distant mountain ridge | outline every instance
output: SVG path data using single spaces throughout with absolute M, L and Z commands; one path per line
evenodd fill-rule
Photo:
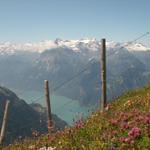
M 57 39 L 53 41 L 51 40 L 47 40 L 35 43 L 29 43 L 31 42 L 20 44 L 21 43 L 16 43 L 6 42 L 0 43 L 0 55 L 4 55 L 7 54 L 12 55 L 20 52 L 24 52 L 41 53 L 48 49 L 61 48 L 68 48 L 73 50 L 77 52 L 81 52 L 81 49 L 89 49 L 93 51 L 98 51 L 100 47 L 101 43 L 101 41 L 94 38 L 92 39 L 84 38 L 86 39 L 74 40 L 65 40 Z M 108 49 L 112 48 L 121 47 L 123 46 L 130 51 L 134 50 L 135 51 L 145 51 L 150 50 L 150 47 L 148 47 L 142 44 L 143 43 L 132 42 L 134 43 L 127 42 L 129 43 L 122 43 L 110 41 L 109 40 L 106 44 Z

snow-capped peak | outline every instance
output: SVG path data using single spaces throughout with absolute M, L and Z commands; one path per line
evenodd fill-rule
M 94 51 L 98 50 L 99 46 L 99 41 L 93 38 L 94 39 L 90 39 L 72 40 L 65 40 L 57 39 L 53 41 L 51 40 L 47 40 L 35 43 L 28 43 L 20 44 L 15 43 L 7 42 L 0 43 L 0 53 L 3 54 L 3 53 L 12 54 L 19 51 L 19 52 L 21 51 L 38 52 L 40 53 L 48 49 L 50 49 L 60 47 L 66 47 L 71 49 L 75 51 L 79 51 L 84 48 L 89 49 Z
M 30 42 L 22 44 L 18 43 L 20 44 L 15 43 L 7 42 L 0 43 L 0 53 L 1 55 L 8 54 L 14 54 L 18 52 L 22 52 L 26 51 L 31 52 L 36 52 L 40 53 L 48 49 L 56 48 L 61 47 L 66 47 L 73 50 L 77 52 L 81 52 L 81 51 L 86 49 L 92 51 L 99 51 L 101 43 L 101 41 L 97 40 L 94 38 L 91 39 L 87 38 L 83 38 L 85 39 L 75 40 L 67 40 L 57 39 L 53 41 L 51 40 L 47 40 L 35 43 L 30 43 Z M 107 49 L 113 49 L 118 48 L 123 46 L 124 47 L 130 51 L 145 51 L 150 50 L 150 48 L 147 47 L 140 43 L 119 43 L 111 41 L 107 41 L 106 44 Z
M 74 50 L 75 51 L 79 51 L 83 48 L 94 50 L 94 51 L 98 49 L 99 45 L 99 43 L 95 38 L 91 39 L 85 38 L 84 39 L 76 40 L 66 40 L 56 39 L 55 41 L 55 45 L 56 43 L 58 47 L 66 47 Z
M 145 46 L 144 44 L 140 43 L 125 43 L 124 46 L 130 51 L 146 51 L 150 50 L 150 48 Z

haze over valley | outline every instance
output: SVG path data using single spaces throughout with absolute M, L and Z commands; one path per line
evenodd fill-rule
M 0 81 L 1 85 L 9 88 L 13 90 L 21 97 L 25 99 L 28 103 L 32 103 L 32 101 L 40 96 L 44 95 L 44 81 L 45 79 L 49 80 L 51 93 L 52 95 L 61 96 L 77 101 L 79 106 L 94 106 L 99 103 L 101 82 L 100 84 L 100 59 L 101 41 L 94 39 L 69 40 L 65 40 L 57 39 L 54 41 L 44 41 L 37 43 L 16 44 L 7 42 L 0 44 Z M 150 58 L 150 48 L 141 43 L 135 42 L 129 43 L 109 42 L 108 40 L 106 44 L 107 48 L 107 79 L 108 99 L 111 100 L 116 97 L 120 95 L 124 92 L 130 89 L 136 88 L 144 85 L 148 83 L 150 78 L 150 66 L 148 62 Z M 37 102 L 43 104 L 44 104 L 43 97 Z M 83 70 L 82 74 L 80 72 Z

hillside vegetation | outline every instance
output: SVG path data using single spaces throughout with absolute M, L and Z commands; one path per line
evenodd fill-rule
M 145 88 L 135 90 L 127 93 L 121 97 L 109 104 L 103 113 L 99 111 L 92 113 L 90 117 L 85 120 L 81 120 L 77 121 L 73 127 L 67 128 L 62 132 L 54 133 L 50 135 L 45 135 L 36 140 L 27 140 L 23 143 L 17 143 L 8 147 L 2 149 L 6 150 L 10 149 L 12 150 L 39 149 L 45 146 L 49 146 L 54 148 L 58 150 L 100 150 L 131 150 L 129 149 L 136 150 L 150 150 L 150 86 L 146 86 Z

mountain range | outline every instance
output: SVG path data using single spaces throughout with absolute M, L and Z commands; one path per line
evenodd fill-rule
M 55 41 L 49 40 L 47 40 L 35 43 L 31 43 L 31 42 L 20 44 L 20 43 L 2 42 L 0 44 L 0 55 L 11 54 L 9 55 L 14 54 L 18 52 L 36 52 L 41 53 L 48 49 L 51 49 L 61 47 L 66 47 L 75 51 L 80 52 L 81 52 L 81 49 L 88 49 L 94 51 L 100 50 L 99 49 L 101 43 L 102 42 L 94 38 L 92 39 L 84 38 L 86 39 L 74 40 L 62 40 L 58 38 L 59 39 L 53 40 Z M 110 41 L 106 43 L 108 49 L 112 48 L 112 49 L 114 48 L 123 46 L 124 47 L 131 51 L 145 51 L 150 50 L 150 47 L 148 47 L 141 43 L 132 42 L 122 43 Z
M 49 41 L 49 40 L 36 43 L 15 44 L 8 42 L 0 43 L 0 84 L 7 87 L 12 88 L 23 90 L 35 90 L 39 91 L 43 90 L 43 82 L 45 79 L 49 80 L 51 90 L 54 94 L 61 95 L 74 99 L 79 101 L 81 105 L 87 105 L 94 104 L 98 103 L 101 94 L 100 92 L 101 88 L 100 73 L 100 56 L 101 42 L 95 39 L 67 40 L 56 39 L 55 41 Z M 142 86 L 150 81 L 150 67 L 149 63 L 150 57 L 150 48 L 145 46 L 141 43 L 132 42 L 124 43 L 110 42 L 106 42 L 107 50 L 107 81 L 108 97 L 110 101 L 115 97 L 120 95 L 124 92 L 130 89 L 135 88 Z

